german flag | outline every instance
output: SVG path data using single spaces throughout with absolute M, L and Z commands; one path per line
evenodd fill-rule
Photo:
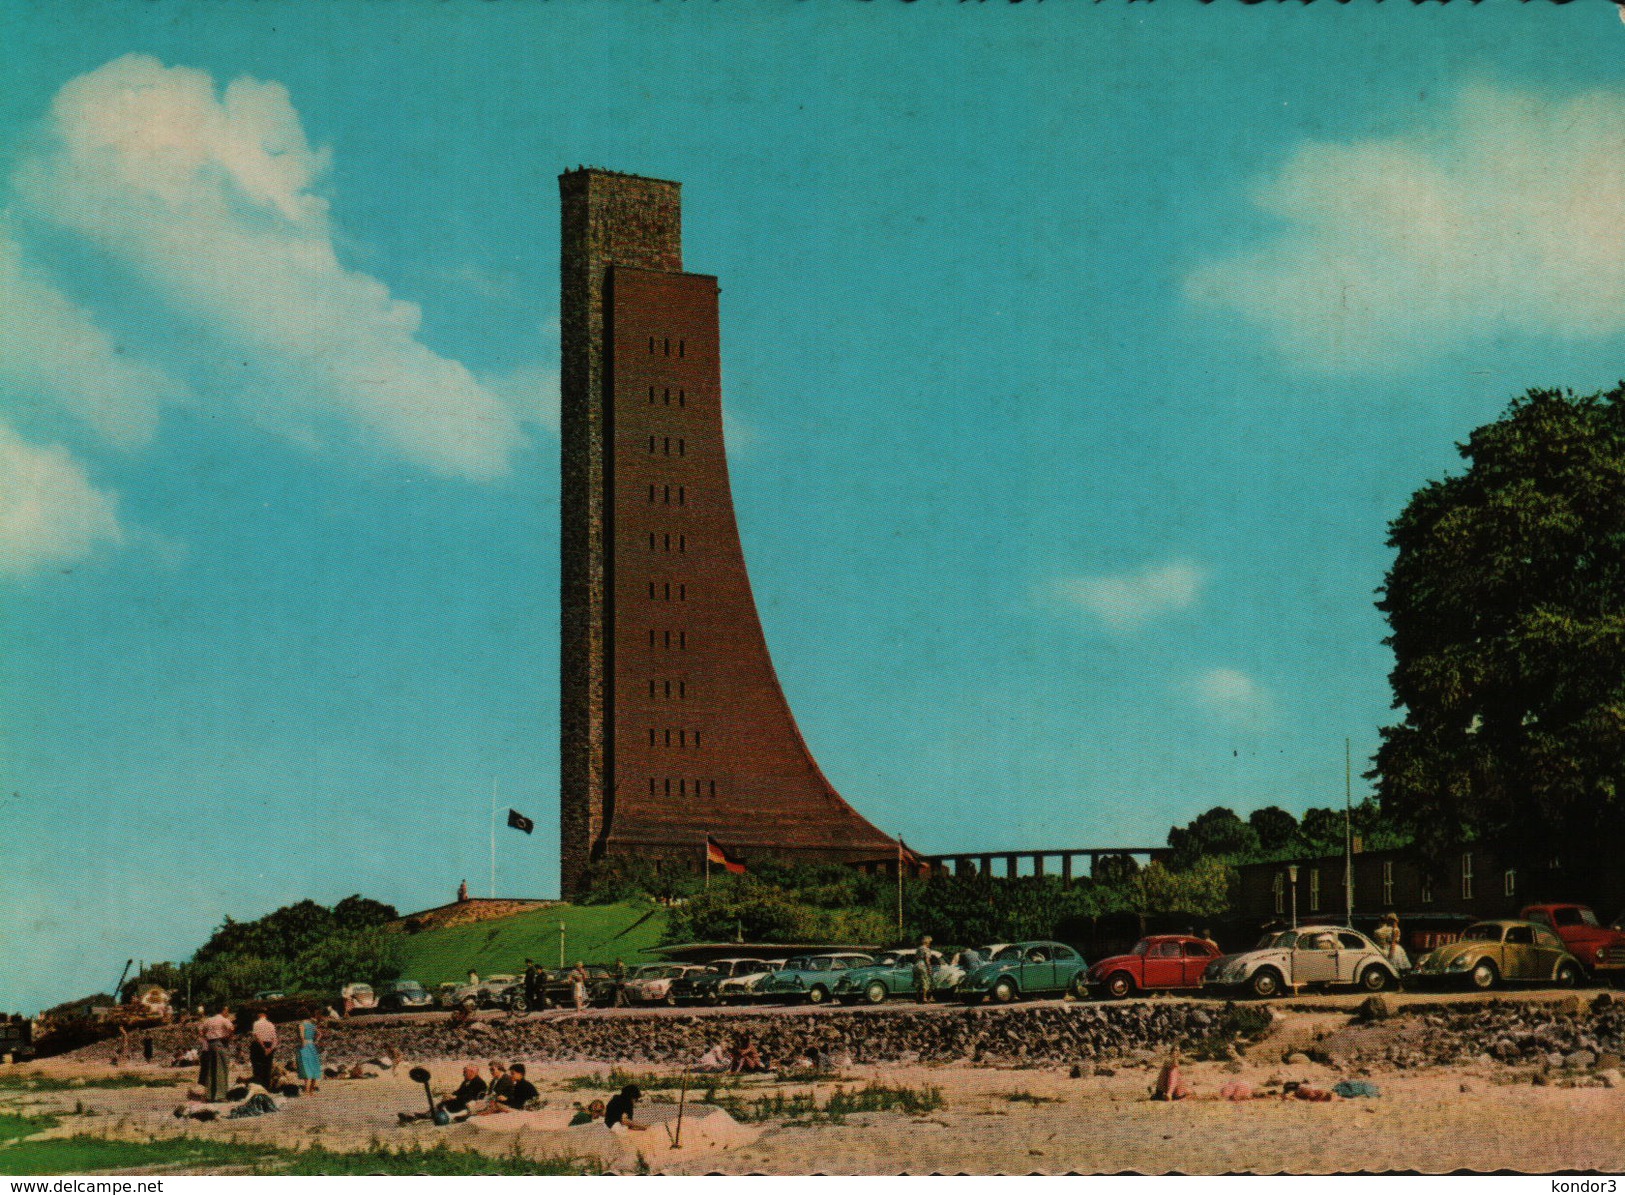
M 706 840 L 707 863 L 721 866 L 731 873 L 736 874 L 744 874 L 746 869 L 744 864 L 731 858 L 720 844 L 708 834 Z

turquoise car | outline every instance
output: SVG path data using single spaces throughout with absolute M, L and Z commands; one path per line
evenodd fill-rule
M 988 962 L 968 972 L 956 989 L 956 995 L 967 1002 L 974 1003 L 990 998 L 1003 1004 L 1030 995 L 1069 993 L 1079 999 L 1086 998 L 1088 966 L 1083 957 L 1071 947 L 1056 941 L 1031 941 L 1005 946 Z
M 755 989 L 756 996 L 763 1000 L 798 1001 L 803 999 L 812 1004 L 821 1004 L 831 1000 L 840 979 L 850 970 L 871 965 L 875 961 L 872 955 L 854 952 L 841 952 L 791 958 L 780 968 L 767 974 Z
M 871 965 L 848 970 L 838 980 L 833 994 L 847 1003 L 863 1002 L 879 1004 L 895 994 L 914 994 L 916 990 L 915 962 L 917 949 L 888 951 Z M 951 991 L 965 975 L 965 969 L 948 960 L 958 957 L 955 951 L 932 951 L 938 956 L 932 971 L 934 991 L 945 994 Z

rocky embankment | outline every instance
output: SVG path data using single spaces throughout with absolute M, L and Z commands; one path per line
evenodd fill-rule
M 395 1053 L 412 1060 L 437 1058 L 599 1062 L 616 1065 L 665 1064 L 692 1061 L 719 1042 L 728 1044 L 736 1033 L 751 1034 L 764 1058 L 777 1062 L 801 1055 L 810 1047 L 850 1055 L 855 1063 L 983 1061 L 1063 1064 L 1119 1058 L 1180 1044 L 1188 1049 L 1232 1050 L 1238 1033 L 1245 1038 L 1268 1029 L 1269 1012 L 1255 1007 L 1170 1002 L 1099 1005 L 1066 1002 L 1001 1008 L 915 1007 L 802 1010 L 764 1014 L 543 1013 L 524 1017 L 483 1019 L 455 1026 L 446 1018 L 359 1018 L 325 1024 L 324 1063 L 343 1066 Z M 171 1025 L 152 1032 L 160 1059 L 192 1044 L 195 1031 Z M 114 1046 L 104 1042 L 80 1052 L 87 1057 L 110 1055 Z M 283 1027 L 283 1040 L 291 1045 L 290 1027 Z
M 1435 1066 L 1476 1064 L 1542 1071 L 1605 1071 L 1617 1069 L 1625 1052 L 1625 1003 L 1604 992 L 1594 996 L 1570 995 L 1543 1002 L 1492 1000 L 1391 1010 L 1385 997 L 1367 1001 L 1370 1008 L 1345 1028 L 1325 1035 L 1307 1051 L 1308 1057 L 1338 1066 L 1404 1070 Z

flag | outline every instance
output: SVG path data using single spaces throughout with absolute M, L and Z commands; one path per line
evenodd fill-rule
M 715 839 L 707 835 L 706 840 L 707 863 L 723 866 L 728 872 L 735 874 L 744 874 L 746 869 L 743 863 L 733 860 Z
M 507 826 L 521 830 L 528 835 L 532 833 L 535 825 L 533 820 L 510 808 L 507 820 Z

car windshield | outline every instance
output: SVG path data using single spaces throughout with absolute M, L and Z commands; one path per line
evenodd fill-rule
M 1136 943 L 1131 952 L 1134 955 L 1143 955 L 1147 953 L 1149 945 L 1147 940 L 1143 939 Z
M 994 957 L 995 961 L 1020 960 L 1024 951 L 1018 946 L 1011 945 L 1006 947 L 998 952 Z
M 1480 923 L 1468 927 L 1461 936 L 1462 940 L 1469 940 L 1499 942 L 1502 935 L 1502 927 L 1493 923 Z
M 1597 918 L 1591 909 L 1583 907 L 1570 907 L 1553 910 L 1550 918 L 1553 925 L 1560 927 L 1579 925 L 1585 925 L 1595 927 L 1599 925 Z
M 418 992 L 423 990 L 420 982 L 409 980 L 397 981 L 395 985 L 395 990 L 399 992 Z
M 1267 933 L 1259 940 L 1254 949 L 1263 950 L 1272 948 L 1287 949 L 1292 947 L 1296 943 L 1297 933 L 1289 930 Z

